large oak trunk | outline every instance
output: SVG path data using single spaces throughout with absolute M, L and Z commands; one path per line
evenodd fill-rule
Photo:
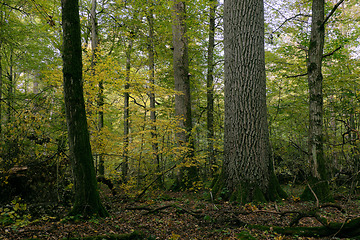
M 266 96 L 265 56 L 264 45 L 264 9 L 262 0 L 226 0 L 224 7 L 224 37 L 225 59 L 225 116 L 224 139 L 224 159 L 222 173 L 215 189 L 222 192 L 226 198 L 230 198 L 243 202 L 272 200 L 284 194 L 279 185 L 273 171 L 267 121 Z

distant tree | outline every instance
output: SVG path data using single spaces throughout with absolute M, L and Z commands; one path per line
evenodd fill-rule
M 207 64 L 207 121 L 207 146 L 208 162 L 210 170 L 210 176 L 212 177 L 214 170 L 213 168 L 215 163 L 214 148 L 214 85 L 214 75 L 213 77 L 214 69 L 214 58 L 215 36 L 215 16 L 216 10 L 217 0 L 210 0 L 209 3 L 210 7 L 209 16 L 209 34 L 208 41 Z
M 150 89 L 149 94 L 150 106 L 151 110 L 150 111 L 151 127 L 152 147 L 154 162 L 156 166 L 156 173 L 161 173 L 160 161 L 158 141 L 158 137 L 156 123 L 156 110 L 155 81 L 155 61 L 154 38 L 154 15 L 153 11 L 154 3 L 150 1 L 146 15 L 149 29 L 148 34 L 148 43 L 147 41 L 148 47 L 148 59 L 149 77 Z M 159 177 L 157 182 L 158 186 L 163 187 L 163 183 L 162 178 Z
M 96 215 L 102 217 L 108 216 L 108 213 L 101 203 L 98 190 L 88 131 L 83 93 L 82 66 L 82 54 L 80 28 L 79 7 L 77 0 L 62 0 L 62 18 L 63 40 L 63 79 L 65 104 L 68 133 L 68 137 L 74 180 L 74 191 L 75 195 L 74 204 L 72 209 L 69 215 L 76 215 L 91 216 Z
M 174 78 L 175 90 L 179 92 L 175 96 L 175 114 L 178 118 L 178 125 L 181 130 L 176 133 L 176 135 L 179 146 L 186 146 L 190 150 L 186 153 L 187 158 L 191 159 L 193 155 L 193 150 L 194 146 L 192 136 L 191 138 L 192 124 L 191 102 L 190 83 L 189 62 L 188 57 L 188 43 L 186 17 L 186 6 L 185 1 L 173 0 L 173 22 L 172 26 L 173 42 L 173 60 Z M 181 188 L 186 187 L 190 187 L 193 181 L 197 176 L 197 169 L 194 165 L 189 167 L 182 167 L 176 185 Z
M 266 85 L 264 39 L 264 11 L 263 0 L 224 0 L 224 37 L 225 59 L 225 114 L 224 137 L 224 160 L 221 174 L 214 188 L 216 194 L 223 194 L 225 198 L 242 202 L 274 200 L 287 195 L 282 190 L 273 171 L 272 158 L 268 130 L 266 102 Z
M 127 182 L 128 177 L 129 163 L 129 150 L 128 152 L 129 144 L 130 120 L 130 103 L 129 105 L 130 95 L 129 91 L 130 87 L 130 82 L 131 60 L 131 55 L 133 44 L 133 35 L 134 34 L 130 33 L 129 40 L 126 52 L 126 73 L 124 90 L 124 116 L 123 114 L 124 122 L 124 140 L 123 155 L 122 176 L 124 182 Z

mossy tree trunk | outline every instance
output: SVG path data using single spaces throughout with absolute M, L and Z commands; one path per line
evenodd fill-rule
M 77 0 L 61 0 L 62 10 L 63 46 L 63 65 L 64 93 L 69 144 L 74 180 L 74 186 L 75 198 L 73 207 L 69 215 L 97 216 L 101 217 L 108 216 L 108 213 L 103 206 L 100 200 L 97 184 L 89 137 L 83 92 L 82 67 L 82 56 L 79 13 L 79 6 Z
M 264 47 L 264 11 L 263 0 L 226 0 L 224 4 L 224 37 L 225 59 L 225 115 L 224 138 L 224 160 L 221 174 L 214 188 L 215 194 L 219 194 L 228 199 L 242 202 L 274 200 L 287 195 L 281 190 L 273 171 L 267 119 L 266 96 L 265 54 Z
M 328 180 L 327 168 L 323 148 L 323 101 L 322 84 L 323 80 L 322 69 L 322 63 L 325 33 L 324 20 L 324 10 L 325 4 L 324 0 L 313 0 L 312 7 L 312 13 L 311 34 L 308 55 L 308 76 L 309 98 L 309 153 L 310 158 L 311 174 L 308 187 L 306 188 L 301 197 L 304 200 L 315 200 L 316 198 L 320 201 L 326 201 L 331 200 L 331 196 L 327 180 Z

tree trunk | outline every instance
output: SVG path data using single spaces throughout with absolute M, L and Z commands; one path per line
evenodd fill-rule
M 91 63 L 92 73 L 94 77 L 96 74 L 95 69 L 96 61 L 96 57 L 98 45 L 98 29 L 96 11 L 97 4 L 96 0 L 92 0 L 91 7 L 91 44 L 92 54 Z M 103 87 L 103 82 L 101 79 L 98 86 L 98 98 L 97 102 L 98 108 L 98 131 L 101 135 L 101 131 L 104 125 L 104 118 L 103 109 L 102 109 L 104 104 Z M 98 157 L 99 164 L 98 167 L 98 172 L 99 176 L 104 176 L 105 172 L 103 156 L 101 147 L 100 146 L 100 151 Z
M 209 20 L 209 38 L 208 42 L 207 65 L 207 140 L 208 148 L 207 152 L 208 156 L 207 155 L 209 167 L 210 177 L 214 177 L 213 176 L 215 169 L 214 143 L 214 128 L 213 124 L 214 118 L 214 89 L 213 82 L 214 60 L 215 34 L 215 16 L 216 10 L 217 0 L 210 0 L 209 3 L 210 7 Z
M 305 200 L 316 199 L 317 197 L 319 201 L 324 201 L 331 200 L 330 192 L 327 180 L 328 179 L 323 147 L 323 104 L 322 83 L 323 79 L 322 72 L 322 59 L 323 53 L 325 32 L 324 23 L 324 7 L 325 5 L 324 0 L 313 0 L 312 7 L 312 13 L 311 34 L 309 47 L 308 72 L 309 102 L 309 147 L 311 170 L 312 170 L 311 174 L 310 185 L 313 191 L 308 186 L 305 190 L 301 197 Z M 316 194 L 316 198 L 313 193 L 313 192 Z
M 14 91 L 13 88 L 14 84 L 13 73 L 13 52 L 11 48 L 10 59 L 10 63 L 8 77 L 7 102 L 7 122 L 9 125 L 12 121 L 13 109 Z
M 1 35 L 0 37 L 0 142 L 2 139 L 2 132 L 3 134 L 2 127 L 2 106 L 3 98 L 2 94 L 3 88 L 3 78 L 2 61 L 2 55 L 1 51 L 2 45 Z M 0 23 L 2 23 L 2 13 L 0 17 L 1 22 Z
M 158 140 L 156 122 L 156 111 L 155 84 L 155 75 L 154 40 L 154 23 L 153 8 L 153 4 L 151 4 L 148 9 L 147 20 L 149 25 L 148 48 L 148 58 L 149 76 L 150 90 L 149 94 L 150 102 L 150 106 L 151 110 L 150 111 L 151 127 L 152 147 L 154 163 L 156 166 L 156 174 L 160 174 L 161 170 L 158 144 Z M 158 178 L 157 183 L 159 187 L 163 187 L 163 183 L 162 178 Z
M 124 182 L 127 182 L 128 176 L 128 163 L 129 155 L 128 157 L 129 137 L 129 131 L 130 127 L 129 118 L 129 100 L 130 96 L 129 91 L 130 86 L 129 81 L 130 81 L 131 59 L 131 55 L 132 47 L 133 43 L 132 36 L 130 36 L 128 46 L 126 53 L 126 73 L 124 99 L 124 138 L 123 155 L 122 176 Z
M 78 1 L 70 0 L 62 0 L 62 17 L 63 39 L 63 64 L 64 92 L 66 116 L 71 160 L 73 169 L 75 198 L 73 207 L 69 215 L 82 215 L 88 217 L 96 215 L 101 217 L 108 216 L 108 213 L 102 205 L 100 200 L 96 178 L 87 125 L 84 98 L 83 94 L 82 71 L 82 56 L 79 13 L 79 8 Z
M 188 59 L 188 41 L 186 36 L 187 32 L 186 19 L 186 6 L 184 1 L 173 0 L 173 23 L 172 27 L 173 41 L 173 62 L 174 76 L 175 90 L 180 93 L 175 95 L 175 114 L 178 119 L 178 126 L 181 131 L 177 131 L 176 135 L 179 146 L 185 146 L 189 149 L 185 155 L 188 163 L 192 164 L 193 149 L 194 147 L 193 141 L 191 137 L 192 125 L 191 103 L 190 84 L 190 79 Z M 174 189 L 179 188 L 187 188 L 191 187 L 193 182 L 197 179 L 197 166 L 191 166 L 189 167 L 182 167 L 176 183 L 175 184 Z
M 224 159 L 222 172 L 214 189 L 215 193 L 222 192 L 225 198 L 242 202 L 274 200 L 285 194 L 281 189 L 273 172 L 268 130 L 266 102 L 266 85 L 264 39 L 264 13 L 263 0 L 226 0 L 224 6 L 224 38 L 225 60 L 225 114 L 224 137 Z

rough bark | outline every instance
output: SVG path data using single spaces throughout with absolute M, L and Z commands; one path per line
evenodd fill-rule
M 3 34 L 1 29 L 0 31 L 0 140 L 2 140 L 3 126 L 2 127 L 3 106 L 3 97 L 2 93 L 3 89 L 3 78 L 2 59 L 2 44 Z M 2 5 L 0 8 L 0 24 L 3 25 L 4 17 L 4 10 Z
M 175 90 L 180 93 L 175 95 L 175 114 L 178 119 L 178 128 L 184 130 L 176 132 L 177 141 L 180 146 L 187 146 L 189 150 L 186 154 L 188 157 L 188 162 L 192 160 L 194 144 L 191 137 L 192 125 L 191 103 L 190 84 L 190 79 L 188 57 L 188 40 L 186 36 L 187 32 L 186 19 L 186 6 L 184 1 L 173 0 L 173 22 L 172 26 L 173 42 L 173 62 L 174 76 Z M 193 182 L 197 180 L 197 168 L 195 165 L 190 167 L 182 167 L 176 183 L 173 189 L 180 188 L 187 188 L 191 187 Z
M 267 120 L 266 95 L 265 57 L 264 44 L 264 11 L 263 0 L 225 0 L 224 5 L 224 37 L 225 59 L 225 114 L 224 137 L 224 159 L 222 172 L 214 189 L 215 193 L 222 193 L 223 197 L 242 202 L 273 200 L 286 195 L 281 189 L 273 172 Z
M 322 84 L 323 80 L 322 71 L 322 63 L 324 43 L 325 34 L 324 19 L 324 0 L 313 0 L 312 7 L 312 13 L 311 34 L 308 55 L 308 76 L 309 98 L 309 153 L 311 169 L 310 185 L 312 189 L 307 187 L 302 195 L 302 199 L 306 200 L 318 198 L 319 201 L 326 201 L 331 200 L 331 196 L 327 181 L 328 177 L 327 173 L 326 164 L 323 147 L 323 101 Z
M 215 33 L 215 14 L 216 10 L 217 0 L 210 0 L 209 3 L 210 7 L 209 18 L 209 37 L 208 41 L 207 64 L 207 144 L 208 160 L 210 176 L 211 178 L 213 175 L 215 170 L 214 141 L 214 128 L 213 124 L 214 120 L 214 88 L 213 84 L 214 60 Z
M 3 116 L 2 107 L 2 103 L 3 101 L 2 96 L 3 86 L 3 82 L 2 77 L 3 79 L 2 61 L 2 55 L 1 51 L 2 45 L 1 35 L 0 37 L 0 140 L 2 140 L 2 114 Z M 2 15 L 1 17 L 1 22 L 2 20 Z
M 72 209 L 69 215 L 98 216 L 103 217 L 108 215 L 100 200 L 96 178 L 88 131 L 83 93 L 82 70 L 82 56 L 79 13 L 79 8 L 78 1 L 70 0 L 61 0 L 62 10 L 63 46 L 63 69 L 65 108 L 67 124 L 69 147 L 74 179 L 74 191 L 75 195 L 74 204 Z

